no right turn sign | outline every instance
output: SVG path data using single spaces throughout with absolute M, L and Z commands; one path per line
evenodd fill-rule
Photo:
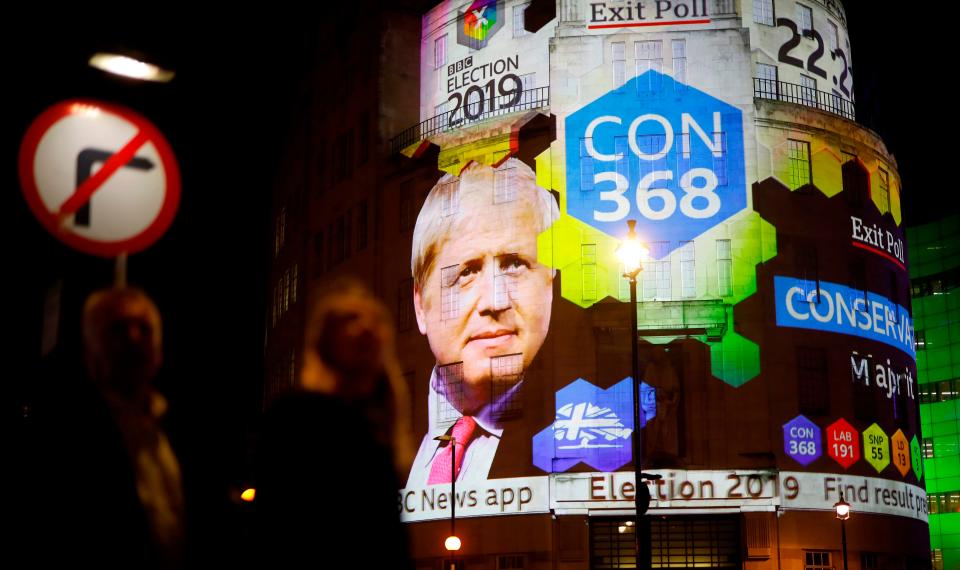
M 49 232 L 68 245 L 82 252 L 107 257 L 140 251 L 154 243 L 166 230 L 174 219 L 180 196 L 180 174 L 172 150 L 160 131 L 144 117 L 126 108 L 89 100 L 70 100 L 56 104 L 40 115 L 28 129 L 20 149 L 19 166 L 22 191 L 33 213 Z

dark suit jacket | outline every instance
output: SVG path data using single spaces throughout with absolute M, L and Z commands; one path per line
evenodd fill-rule
M 390 451 L 376 440 L 366 417 L 357 410 L 346 407 L 341 401 L 320 394 L 296 393 L 277 400 L 264 418 L 257 464 L 255 534 L 263 567 L 349 567 L 406 569 L 410 567 L 405 530 L 401 525 L 397 505 L 397 481 Z
M 12 556 L 21 562 L 21 567 L 160 568 L 162 563 L 150 535 L 147 517 L 137 494 L 134 471 L 120 433 L 104 400 L 91 384 L 74 380 L 54 379 L 36 398 L 28 413 L 18 419 L 11 465 L 15 484 L 4 493 L 12 499 Z
M 555 398 L 550 386 L 544 385 L 536 375 L 526 373 L 523 384 L 517 393 L 515 402 L 510 405 L 511 412 L 506 414 L 502 422 L 504 431 L 490 470 L 489 479 L 516 477 L 543 476 L 548 474 L 533 465 L 532 438 L 541 430 L 551 425 L 555 418 Z

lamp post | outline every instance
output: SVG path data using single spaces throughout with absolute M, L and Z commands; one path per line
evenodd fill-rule
M 456 536 L 455 529 L 455 511 L 456 499 L 455 490 L 456 472 L 455 468 L 456 462 L 455 447 L 457 443 L 456 438 L 451 435 L 441 435 L 433 438 L 438 441 L 446 441 L 451 446 L 451 506 L 450 535 L 445 539 L 444 546 L 450 554 L 450 570 L 456 570 L 455 554 L 461 547 L 461 540 Z
M 843 570 L 847 570 L 847 549 L 845 529 L 845 522 L 850 516 L 851 505 L 844 500 L 842 491 L 841 491 L 839 501 L 833 505 L 836 511 L 836 517 L 841 523 L 841 537 L 843 564 Z
M 632 356 L 631 360 L 633 384 L 633 430 L 632 438 L 635 475 L 635 522 L 634 527 L 637 568 L 648 569 L 652 565 L 648 519 L 642 515 L 649 506 L 649 493 L 643 493 L 641 489 L 646 490 L 642 468 L 642 432 L 640 428 L 640 382 L 637 316 L 637 278 L 642 269 L 642 262 L 647 258 L 647 251 L 640 242 L 635 230 L 636 220 L 628 220 L 628 236 L 615 251 L 624 269 L 624 276 L 630 280 L 630 323 Z

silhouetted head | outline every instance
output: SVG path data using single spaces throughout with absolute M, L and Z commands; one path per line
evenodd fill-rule
M 113 288 L 95 291 L 87 299 L 84 305 L 82 323 L 85 359 L 88 371 L 93 381 L 105 392 L 132 401 L 138 401 L 147 394 L 162 362 L 162 325 L 159 311 L 154 303 L 142 290 L 135 288 Z

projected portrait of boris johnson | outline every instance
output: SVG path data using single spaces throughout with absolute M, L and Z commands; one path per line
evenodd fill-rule
M 407 487 L 462 481 L 481 481 L 491 476 L 491 468 L 503 443 L 511 437 L 510 415 L 517 410 L 519 392 L 529 380 L 524 374 L 542 346 L 550 325 L 555 271 L 537 262 L 537 236 L 560 217 L 555 197 L 536 185 L 534 171 L 521 161 L 512 158 L 495 168 L 471 162 L 458 176 L 447 174 L 432 188 L 416 221 L 411 264 L 414 283 L 414 306 L 419 330 L 427 339 L 437 362 L 429 380 L 429 425 L 409 475 Z M 457 439 L 456 446 L 433 439 L 444 434 Z

